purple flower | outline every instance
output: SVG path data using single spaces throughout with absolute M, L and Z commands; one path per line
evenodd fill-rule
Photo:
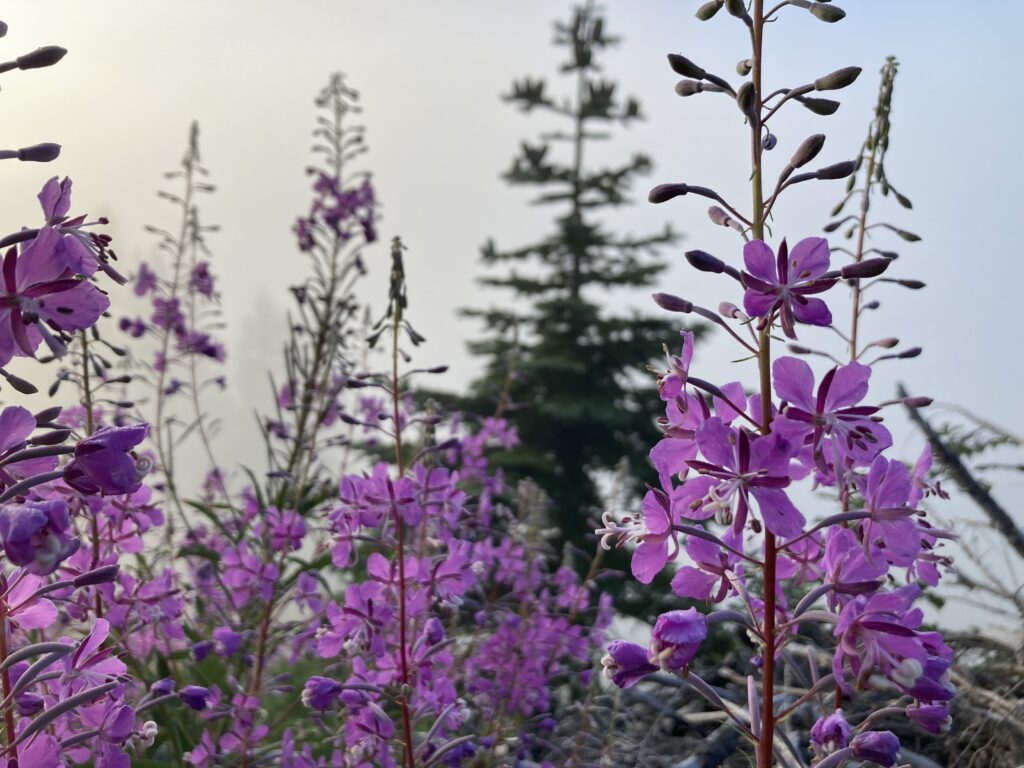
M 140 297 L 153 290 L 158 286 L 158 278 L 156 273 L 151 269 L 147 263 L 143 262 L 140 266 L 136 276 L 134 289 L 135 295 Z
M 853 738 L 851 745 L 854 756 L 862 760 L 866 760 L 886 768 L 891 768 L 897 764 L 897 758 L 900 747 L 899 738 L 890 731 L 872 731 L 859 734 Z
M 138 460 L 130 454 L 131 449 L 140 444 L 148 433 L 148 424 L 138 424 L 122 427 L 105 427 L 79 442 L 75 450 L 75 459 L 65 468 L 64 478 L 68 485 L 83 493 L 117 495 L 131 493 L 138 490 L 150 466 L 147 460 Z
M 66 534 L 70 523 L 68 508 L 64 501 L 52 501 L 30 502 L 18 505 L 8 505 L 0 509 L 0 534 L 7 557 L 15 565 L 24 566 L 29 573 L 44 575 L 54 572 L 59 564 L 78 549 L 79 541 Z
M 782 489 L 790 485 L 789 462 L 796 448 L 779 433 L 761 437 L 751 436 L 745 429 L 728 427 L 719 417 L 711 417 L 697 430 L 697 442 L 705 461 L 688 461 L 690 467 L 713 479 L 704 502 L 707 508 L 714 511 L 718 520 L 724 524 L 732 521 L 734 530 L 741 531 L 745 525 L 751 496 L 756 501 L 765 525 L 770 532 L 790 539 L 802 533 L 805 520 Z
M 214 291 L 214 279 L 210 271 L 210 266 L 208 261 L 200 261 L 193 269 L 190 278 L 190 289 L 207 298 L 213 297 Z
M 182 702 L 194 710 L 201 711 L 206 708 L 211 694 L 209 689 L 201 686 L 191 685 L 186 685 L 178 691 L 178 695 Z
M 61 249 L 62 237 L 58 230 L 48 227 L 40 230 L 35 239 L 22 247 L 20 254 L 13 247 L 3 260 L 3 280 L 0 289 L 0 365 L 5 365 L 16 355 L 32 356 L 41 339 L 45 338 L 51 347 L 58 349 L 62 346 L 50 333 L 49 328 L 67 332 L 91 327 L 109 306 L 109 298 L 90 282 L 76 277 L 76 272 L 69 264 L 67 254 Z
M 825 436 L 830 437 L 833 449 L 843 461 L 843 466 L 836 466 L 837 474 L 851 464 L 865 465 L 892 444 L 891 433 L 873 419 L 879 408 L 857 405 L 867 396 L 871 368 L 856 362 L 831 369 L 822 379 L 814 395 L 814 376 L 809 365 L 805 361 L 792 357 L 781 357 L 773 363 L 774 388 L 779 398 L 788 404 L 782 411 L 784 416 L 774 428 L 792 439 L 804 440 L 808 436 L 819 468 L 827 475 L 826 459 L 822 454 L 822 443 Z
M 656 621 L 653 629 L 650 650 L 650 660 L 658 662 L 664 669 L 679 670 L 686 666 L 696 655 L 708 632 L 706 618 L 694 608 L 683 610 L 674 610 L 660 615 Z
M 301 699 L 304 705 L 311 708 L 322 712 L 332 708 L 338 703 L 343 687 L 341 683 L 328 677 L 314 676 L 308 680 L 303 689 Z
M 225 657 L 230 656 L 238 652 L 241 646 L 242 639 L 242 635 L 236 632 L 229 627 L 217 627 L 213 632 L 214 645 L 217 652 L 220 656 Z
M 825 326 L 832 325 L 832 316 L 823 300 L 807 297 L 830 289 L 836 282 L 835 278 L 825 278 L 830 262 L 830 250 L 826 239 L 813 237 L 799 241 L 790 253 L 785 239 L 781 244 L 777 258 L 766 243 L 757 239 L 744 245 L 744 261 L 747 269 L 742 274 L 744 288 L 744 308 L 747 314 L 756 317 L 769 317 L 777 311 L 784 332 L 790 338 L 796 338 L 794 325 L 796 321 L 812 325 Z
M 852 734 L 852 730 L 840 709 L 834 713 L 818 719 L 811 728 L 810 737 L 812 742 L 820 754 L 825 755 L 847 747 Z
M 615 685 L 621 688 L 628 688 L 634 685 L 647 675 L 658 670 L 658 667 L 650 663 L 647 650 L 636 644 L 620 640 L 609 643 L 607 654 L 601 659 L 605 675 L 611 679 Z
M 930 733 L 936 734 L 945 733 L 950 729 L 952 722 L 950 717 L 948 704 L 914 705 L 906 708 L 907 717 L 913 722 Z

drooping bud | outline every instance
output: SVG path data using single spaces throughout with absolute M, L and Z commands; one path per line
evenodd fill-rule
M 59 156 L 61 149 L 61 145 L 54 143 L 41 143 L 28 147 L 22 148 L 18 150 L 18 160 L 25 162 L 49 162 L 55 159 Z
M 681 182 L 676 184 L 664 184 L 656 186 L 649 192 L 648 199 L 651 203 L 659 204 L 667 201 L 675 197 L 687 194 L 689 190 L 689 185 Z
M 728 13 L 738 18 L 744 18 L 747 14 L 745 0 L 725 0 L 725 6 Z
M 762 141 L 762 148 L 766 151 L 771 151 L 777 144 L 777 137 L 773 134 L 769 132 L 769 133 L 765 135 Z
M 702 21 L 706 21 L 712 18 L 724 5 L 724 0 L 711 0 L 698 8 L 696 14 L 696 18 Z
M 911 396 L 902 399 L 904 405 L 914 408 L 921 408 L 930 406 L 934 402 L 933 398 L 925 396 Z
M 921 237 L 911 232 L 899 229 L 894 229 L 895 233 L 902 239 L 909 242 L 916 242 L 921 240 Z
M 815 134 L 804 140 L 794 153 L 789 163 L 795 168 L 799 168 L 805 165 L 812 160 L 819 154 L 825 143 L 826 136 L 822 134 Z
M 822 168 L 815 172 L 815 177 L 820 180 L 833 180 L 842 179 L 847 177 L 854 173 L 856 165 L 853 161 L 845 161 Z
M 751 59 L 744 59 L 737 62 L 735 69 L 740 76 L 747 76 L 752 69 L 753 64 Z
M 722 92 L 724 89 L 717 85 L 712 83 L 706 83 L 696 80 L 681 80 L 675 85 L 675 90 L 678 95 L 685 97 L 697 94 L 703 92 Z
M 914 290 L 918 290 L 925 287 L 925 283 L 919 280 L 907 279 L 900 279 L 895 282 L 902 286 Z
M 59 62 L 66 54 L 67 50 L 58 46 L 44 46 L 28 54 L 18 57 L 15 61 L 17 68 L 23 70 L 46 67 L 51 66 Z
M 808 97 L 798 99 L 805 108 L 818 115 L 826 116 L 834 114 L 840 106 L 840 102 L 834 100 Z
M 723 317 L 727 317 L 733 319 L 737 319 L 744 320 L 748 319 L 747 315 L 734 304 L 722 301 L 719 306 L 719 312 Z
M 702 250 L 690 250 L 685 253 L 685 257 L 690 264 L 699 271 L 715 273 L 722 273 L 725 268 L 725 263 L 720 259 Z
M 693 310 L 693 306 L 692 302 L 671 294 L 663 293 L 654 293 L 653 297 L 658 306 L 668 311 L 684 313 L 688 313 Z
M 705 77 L 706 71 L 682 55 L 676 54 L 668 54 L 668 62 L 673 71 L 683 77 L 701 80 Z
M 851 66 L 840 69 L 815 80 L 814 85 L 816 91 L 838 90 L 844 88 L 854 83 L 862 71 L 860 67 Z
M 885 768 L 889 768 L 897 764 L 897 758 L 900 748 L 900 742 L 896 735 L 888 731 L 869 731 L 861 733 L 854 737 L 850 745 L 855 757 L 874 763 Z
M 18 393 L 29 395 L 37 393 L 38 389 L 31 382 L 9 373 L 6 370 L 0 369 L 0 374 Z
M 72 582 L 74 587 L 92 586 L 112 582 L 116 577 L 120 567 L 118 564 L 99 567 L 86 572 L 74 578 Z
M 873 258 L 864 260 L 858 263 L 848 265 L 842 268 L 841 273 L 842 278 L 847 279 L 854 279 L 875 277 L 885 272 L 891 263 L 890 259 L 880 258 Z
M 752 120 L 756 119 L 756 92 L 753 83 L 748 81 L 744 83 L 738 90 L 736 98 L 737 103 L 740 109 L 748 118 Z
M 895 337 L 888 337 L 872 342 L 873 346 L 879 347 L 887 349 L 896 347 L 899 343 L 899 339 Z
M 921 347 L 913 347 L 906 350 L 896 356 L 900 359 L 908 359 L 915 358 L 920 355 L 923 351 Z
M 817 18 L 827 23 L 834 23 L 841 20 L 846 16 L 845 12 L 839 7 L 821 2 L 816 2 L 810 7 L 810 12 Z

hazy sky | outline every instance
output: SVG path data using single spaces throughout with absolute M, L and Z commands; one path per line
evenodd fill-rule
M 219 189 L 204 207 L 204 218 L 224 228 L 210 240 L 230 324 L 228 373 L 235 393 L 216 404 L 231 427 L 221 440 L 221 452 L 258 466 L 252 403 L 266 404 L 266 367 L 277 363 L 289 285 L 307 268 L 290 235 L 291 221 L 307 206 L 313 98 L 332 71 L 343 70 L 363 95 L 371 167 L 384 208 L 382 243 L 372 254 L 366 298 L 379 307 L 385 295 L 387 239 L 398 233 L 407 241 L 412 322 L 430 340 L 417 359 L 424 364 L 450 363 L 449 387 L 464 386 L 477 369 L 462 345 L 475 326 L 457 317 L 457 307 L 501 300 L 478 289 L 478 246 L 491 236 L 502 246 L 522 245 L 546 230 L 551 213 L 526 207 L 527 194 L 499 181 L 521 139 L 535 137 L 542 124 L 499 101 L 514 76 L 551 74 L 561 54 L 550 46 L 550 21 L 565 14 L 570 3 L 551 0 L 456 0 L 368 2 L 349 0 L 146 0 L 18 0 L 4 4 L 10 31 L 2 44 L 11 57 L 51 42 L 71 50 L 58 68 L 4 75 L 5 143 L 16 147 L 47 139 L 62 143 L 63 155 L 52 166 L 7 163 L 4 221 L 9 230 L 38 221 L 33 195 L 50 174 L 75 178 L 74 211 L 107 215 L 126 270 L 155 253 L 143 224 L 171 225 L 174 211 L 153 194 L 183 153 L 190 120 L 201 123 L 203 160 Z M 765 81 L 773 87 L 797 85 L 849 64 L 864 67 L 862 79 L 841 94 L 844 105 L 834 117 L 822 119 L 796 107 L 774 125 L 780 144 L 768 161 L 781 165 L 805 135 L 828 133 L 822 164 L 851 158 L 864 136 L 876 93 L 876 73 L 888 53 L 900 57 L 888 175 L 915 202 L 914 212 L 892 209 L 893 221 L 922 235 L 923 243 L 900 248 L 899 275 L 926 280 L 927 291 L 878 293 L 884 307 L 867 325 L 866 337 L 895 335 L 926 350 L 918 360 L 880 366 L 874 384 L 881 398 L 902 378 L 914 392 L 967 406 L 1024 433 L 1018 313 L 1024 268 L 1011 222 L 1020 220 L 1016 183 L 1021 175 L 1020 106 L 1009 77 L 1019 68 L 1024 3 L 1014 0 L 846 0 L 847 20 L 828 26 L 793 8 L 769 31 Z M 737 261 L 737 241 L 707 221 L 701 202 L 687 199 L 657 207 L 646 204 L 647 187 L 666 180 L 711 185 L 733 200 L 746 201 L 744 127 L 735 106 L 720 96 L 679 99 L 664 54 L 676 51 L 727 77 L 746 52 L 738 24 L 724 14 L 705 25 L 692 18 L 697 0 L 612 0 L 606 3 L 609 30 L 625 39 L 605 60 L 607 73 L 640 99 L 648 120 L 620 134 L 607 156 L 646 152 L 654 158 L 656 173 L 635 191 L 636 204 L 608 219 L 609 225 L 639 234 L 671 222 L 689 238 L 674 254 L 662 288 L 711 304 L 738 297 L 733 285 L 691 272 L 681 259 L 683 247 L 698 247 Z M 804 184 L 777 208 L 776 233 L 793 239 L 818 233 L 842 185 Z M 729 380 L 750 375 L 729 362 L 735 351 L 718 338 L 697 352 L 706 378 Z M 1024 499 L 1024 483 L 1011 477 L 998 488 L 998 496 L 1014 511 Z M 922 442 L 897 420 L 897 448 L 909 459 Z M 617 295 L 609 302 L 647 307 L 646 297 Z M 834 336 L 808 333 L 808 340 L 832 345 Z M 949 512 L 971 511 L 963 502 Z

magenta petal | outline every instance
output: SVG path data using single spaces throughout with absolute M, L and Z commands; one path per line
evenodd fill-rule
M 110 306 L 109 298 L 97 288 L 87 281 L 81 281 L 71 289 L 38 300 L 39 315 L 60 329 L 69 331 L 85 329 L 95 324 L 98 319 Z
M 798 280 L 802 282 L 818 278 L 828 270 L 830 263 L 830 250 L 827 240 L 818 237 L 804 238 L 794 246 L 789 255 L 791 279 Z
M 18 257 L 15 270 L 16 284 L 19 290 L 38 283 L 47 282 L 61 278 L 67 270 L 67 261 L 64 249 L 59 247 L 61 235 L 55 228 L 45 227 L 40 229 L 34 240 L 25 245 Z
M 673 577 L 671 584 L 672 591 L 679 597 L 701 600 L 709 600 L 715 586 L 720 577 L 690 566 L 682 566 Z
M 803 531 L 805 518 L 793 504 L 781 489 L 755 487 L 750 490 L 757 501 L 760 513 L 766 527 L 770 532 L 787 539 L 800 535 Z
M 23 442 L 30 436 L 36 425 L 35 417 L 25 408 L 18 406 L 7 406 L 0 414 L 0 454 Z
M 816 412 L 816 403 L 813 395 L 814 385 L 814 375 L 810 367 L 805 361 L 789 356 L 777 358 L 773 365 L 774 387 L 777 397 L 810 413 Z
M 754 240 L 745 244 L 743 252 L 744 260 L 747 271 L 755 277 L 769 283 L 775 284 L 779 282 L 777 272 L 775 255 L 772 250 L 764 241 Z
M 718 417 L 711 417 L 696 431 L 696 437 L 699 449 L 705 458 L 713 464 L 733 469 L 735 462 L 734 454 L 730 439 L 734 431 L 728 427 Z
M 860 403 L 868 394 L 871 367 L 856 362 L 852 362 L 837 369 L 830 385 L 825 407 L 825 411 L 832 411 Z
M 832 316 L 825 302 L 820 299 L 812 298 L 807 298 L 805 303 L 802 301 L 793 301 L 791 305 L 793 313 L 796 319 L 801 322 L 809 325 L 824 326 L 828 326 L 832 324 Z
M 743 301 L 745 312 L 749 315 L 755 317 L 762 317 L 768 315 L 777 302 L 777 296 L 774 294 L 767 294 L 751 289 L 747 289 L 744 294 Z
M 649 584 L 653 579 L 664 567 L 668 559 L 668 544 L 664 537 L 650 537 L 638 546 L 633 555 L 631 563 L 631 570 L 635 578 L 643 584 Z
M 652 463 L 662 479 L 662 485 L 667 486 L 666 480 L 686 469 L 686 461 L 696 457 L 696 443 L 689 439 L 664 438 L 653 447 L 649 454 Z

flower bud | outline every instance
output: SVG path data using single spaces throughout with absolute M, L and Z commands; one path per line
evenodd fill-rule
M 899 343 L 899 339 L 895 337 L 888 337 L 872 342 L 872 345 L 881 348 L 888 349 L 896 347 Z
M 674 89 L 677 94 L 682 97 L 686 97 L 694 95 L 703 91 L 703 83 L 696 80 L 687 80 L 685 79 L 678 82 Z
M 902 399 L 902 401 L 905 406 L 913 408 L 929 407 L 933 402 L 933 398 L 925 396 L 911 396 Z
M 119 565 L 115 564 L 96 568 L 79 575 L 73 579 L 72 583 L 74 587 L 92 586 L 112 582 L 116 577 L 119 571 Z
M 724 0 L 711 0 L 698 8 L 696 14 L 696 18 L 702 21 L 706 21 L 712 18 L 724 5 Z
M 898 229 L 894 229 L 895 233 L 902 239 L 909 242 L 916 242 L 921 240 L 920 236 L 908 231 Z
M 771 151 L 777 144 L 777 137 L 773 134 L 769 132 L 769 133 L 765 135 L 762 141 L 762 148 L 766 151 Z
M 208 701 L 210 697 L 210 690 L 204 687 L 193 685 L 187 685 L 178 691 L 178 695 L 182 702 L 192 709 L 198 711 L 204 710 L 208 705 Z
M 821 134 L 815 134 L 804 140 L 794 153 L 789 163 L 795 168 L 799 168 L 805 165 L 816 157 L 822 149 L 826 139 L 825 135 Z
M 913 347 L 904 351 L 897 355 L 897 358 L 902 359 L 909 359 L 918 357 L 922 352 L 922 348 L 918 347 Z
M 860 262 L 843 267 L 841 271 L 842 278 L 847 279 L 868 278 L 877 276 L 885 272 L 891 263 L 890 259 L 880 258 L 873 258 L 864 260 Z
M 695 609 L 691 608 L 684 610 L 675 610 L 664 613 L 659 616 L 652 631 L 650 651 L 650 662 L 660 664 L 664 669 L 679 670 L 687 666 L 696 655 L 708 632 L 706 618 Z
M 747 320 L 747 315 L 735 305 L 730 302 L 723 301 L 720 304 L 718 309 L 720 314 L 724 317 L 734 319 Z
M 815 172 L 815 177 L 820 180 L 834 180 L 846 178 L 855 172 L 855 163 L 852 161 L 845 161 L 822 168 Z
M 846 87 L 854 83 L 862 71 L 862 68 L 853 66 L 840 69 L 815 80 L 814 87 L 816 91 L 838 90 Z
M 648 199 L 651 203 L 659 204 L 667 201 L 675 197 L 685 195 L 689 190 L 689 185 L 682 183 L 676 184 L 664 184 L 656 186 L 649 192 Z
M 744 59 L 737 62 L 735 69 L 738 75 L 745 77 L 749 74 L 752 69 L 752 59 Z
M 0 37 L 6 36 L 8 29 L 8 25 L 4 22 L 0 21 Z
M 718 206 L 710 206 L 708 210 L 708 216 L 714 224 L 721 226 L 728 226 L 732 220 L 728 213 L 725 210 Z
M 60 61 L 68 51 L 60 46 L 44 46 L 28 54 L 18 57 L 15 61 L 17 68 L 23 70 L 46 67 L 53 65 Z
M 60 144 L 50 143 L 43 143 L 24 148 L 18 150 L 18 160 L 25 162 L 49 162 L 55 159 L 59 156 L 61 149 Z
M 827 99 L 805 97 L 799 99 L 800 103 L 806 108 L 812 112 L 819 115 L 826 116 L 834 114 L 838 109 L 840 105 L 838 101 Z
M 654 293 L 653 297 L 658 306 L 668 311 L 684 313 L 690 313 L 693 309 L 693 303 L 671 294 L 663 293 Z
M 722 273 L 725 267 L 725 265 L 723 261 L 702 250 L 693 250 L 685 252 L 685 257 L 690 264 L 699 271 L 715 273 Z
M 725 0 L 725 6 L 728 13 L 738 18 L 744 18 L 747 14 L 745 0 Z
M 872 762 L 885 768 L 891 768 L 897 764 L 897 757 L 900 747 L 899 739 L 890 731 L 870 731 L 861 733 L 854 737 L 851 743 L 852 750 L 855 757 Z
M 668 62 L 673 71 L 683 77 L 701 80 L 705 77 L 706 71 L 682 55 L 676 54 L 668 54 Z
M 650 673 L 655 672 L 658 668 L 648 661 L 646 650 L 638 645 L 617 639 L 608 645 L 608 652 L 601 660 L 604 674 L 612 680 L 615 685 L 621 688 L 629 688 Z
M 827 23 L 834 23 L 841 20 L 846 16 L 845 11 L 833 5 L 820 2 L 816 2 L 811 6 L 810 11 L 815 17 Z
M 902 286 L 914 290 L 918 290 L 925 287 L 925 283 L 919 280 L 907 279 L 902 279 L 895 281 Z
M 737 103 L 740 109 L 746 116 L 752 120 L 756 118 L 757 109 L 756 102 L 756 93 L 752 82 L 747 81 L 738 90 L 736 98 Z

